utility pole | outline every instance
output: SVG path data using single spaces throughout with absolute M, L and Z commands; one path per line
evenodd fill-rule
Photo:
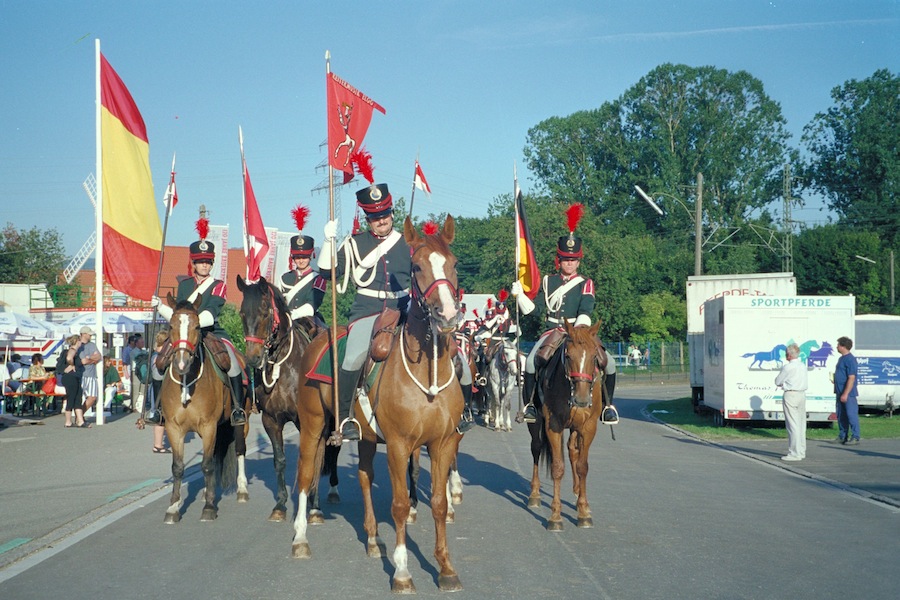
M 894 251 L 895 250 L 891 249 L 890 256 L 890 287 L 891 285 L 890 303 L 892 309 L 895 305 L 895 282 L 894 259 Z
M 783 216 L 784 238 L 782 268 L 783 272 L 793 272 L 793 259 L 792 252 L 793 230 L 792 207 L 792 184 L 791 167 L 789 163 L 785 163 L 783 171 Z
M 702 276 L 702 208 L 703 186 L 703 178 L 702 173 L 697 172 L 697 190 L 695 212 L 695 276 Z

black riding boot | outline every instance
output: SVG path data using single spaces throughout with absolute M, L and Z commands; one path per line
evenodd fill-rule
M 526 372 L 524 378 L 524 390 L 523 390 L 525 405 L 523 418 L 526 423 L 534 423 L 537 419 L 537 410 L 534 401 L 537 379 L 536 375 Z
M 474 426 L 474 419 L 471 415 L 470 408 L 472 397 L 472 385 L 462 385 L 462 390 L 464 398 L 464 410 L 460 421 L 457 427 L 457 431 L 461 434 L 463 434 L 469 430 Z
M 231 422 L 232 426 L 238 426 L 246 424 L 246 415 L 242 406 L 244 397 L 243 390 L 242 377 L 240 374 L 235 376 L 230 377 L 232 392 L 232 405 Z
M 149 406 L 145 413 L 144 420 L 145 423 L 156 424 L 161 424 L 161 413 L 159 409 L 159 399 L 162 381 L 151 379 L 149 386 L 149 396 L 147 399 Z
M 606 375 L 606 387 L 608 403 L 604 408 L 601 414 L 601 423 L 610 425 L 617 424 L 619 420 L 618 412 L 613 405 L 613 400 L 616 383 L 616 373 Z
M 339 386 L 338 416 L 340 441 L 356 441 L 360 439 L 360 431 L 359 426 L 353 417 L 353 402 L 355 398 L 357 386 L 359 379 L 360 371 L 347 371 L 340 367 L 339 371 L 338 388 Z

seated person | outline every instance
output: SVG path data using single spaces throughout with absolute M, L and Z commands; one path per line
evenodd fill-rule
M 12 354 L 6 365 L 6 388 L 13 393 L 20 391 L 22 384 L 19 380 L 23 377 L 22 369 L 21 356 L 18 354 Z
M 105 393 L 104 410 L 109 410 L 117 394 L 121 394 L 124 390 L 124 386 L 117 368 L 113 362 L 113 358 L 107 354 L 104 361 L 104 387 Z

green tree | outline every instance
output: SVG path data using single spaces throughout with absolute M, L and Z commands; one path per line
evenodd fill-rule
M 860 81 L 852 79 L 832 90 L 833 106 L 823 113 L 818 113 L 804 129 L 803 141 L 810 155 L 804 174 L 806 187 L 825 196 L 830 208 L 838 213 L 842 222 L 855 227 L 874 229 L 894 248 L 900 241 L 900 206 L 898 202 L 898 187 L 900 180 L 900 77 L 882 68 L 868 78 Z
M 54 284 L 66 257 L 60 235 L 55 229 L 43 230 L 36 228 L 20 231 L 16 229 L 12 223 L 8 223 L 0 233 L 0 282 L 16 284 Z

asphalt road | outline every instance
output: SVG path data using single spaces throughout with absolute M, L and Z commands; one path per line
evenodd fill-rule
M 777 465 L 778 447 L 728 448 L 704 443 L 650 420 L 642 410 L 648 401 L 687 396 L 685 385 L 624 387 L 616 394 L 622 421 L 615 429 L 616 441 L 604 430 L 593 445 L 588 483 L 595 528 L 577 530 L 569 472 L 563 484 L 565 530 L 557 534 L 544 530 L 552 484 L 544 475 L 544 506 L 534 511 L 524 506 L 532 467 L 525 426 L 500 434 L 478 426 L 461 443 L 459 463 L 466 490 L 454 524 L 448 526 L 450 554 L 465 589 L 458 596 L 481 598 L 811 598 L 896 598 L 896 557 L 900 548 L 900 507 L 878 499 L 895 493 L 900 455 L 893 446 L 867 457 L 865 443 L 852 458 L 878 465 L 870 479 L 886 480 L 876 496 L 825 475 Z M 150 432 L 135 432 L 131 415 L 87 431 L 63 431 L 61 417 L 46 418 L 44 425 L 0 429 L 0 594 L 5 599 L 54 598 L 266 598 L 390 597 L 394 527 L 389 514 L 390 492 L 383 451 L 379 451 L 374 498 L 381 536 L 387 544 L 388 558 L 366 558 L 354 443 L 346 446 L 340 457 L 342 503 L 324 506 L 327 522 L 310 530 L 311 560 L 291 559 L 292 525 L 266 522 L 273 504 L 271 452 L 254 416 L 252 446 L 259 450 L 248 458 L 251 502 L 238 506 L 233 494 L 222 497 L 218 521 L 201 524 L 200 479 L 190 481 L 181 524 L 162 524 L 168 496 L 169 457 L 150 454 Z M 410 569 L 420 597 L 437 597 L 433 524 L 424 491 L 417 524 L 409 528 Z M 296 433 L 289 439 L 289 469 L 296 466 Z M 827 468 L 830 448 L 809 449 Z M 420 489 L 429 490 L 428 460 L 424 458 Z M 200 449 L 196 439 L 188 443 L 191 452 Z

